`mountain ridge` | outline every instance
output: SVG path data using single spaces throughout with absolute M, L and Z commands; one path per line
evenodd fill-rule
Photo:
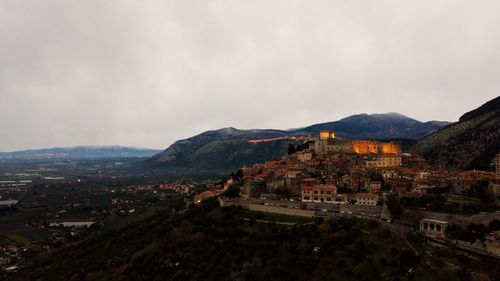
M 489 101 L 475 109 L 466 113 L 460 117 L 459 121 L 449 125 L 425 137 L 412 147 L 411 152 L 425 157 L 433 165 L 444 168 L 491 170 L 490 164 L 494 156 L 500 152 L 500 96 Z
M 130 147 L 115 145 L 87 145 L 89 146 L 79 145 L 81 146 L 57 147 L 37 149 L 33 149 L 5 152 L 0 152 L 0 159 L 38 159 L 42 158 L 49 159 L 77 159 L 100 158 L 139 157 L 149 157 L 161 151 L 161 150 L 150 149 L 146 148 Z
M 319 131 L 325 129 L 335 131 L 336 136 L 354 139 L 403 139 L 416 140 L 451 123 L 440 121 L 421 122 L 398 113 L 370 114 L 364 113 L 343 118 L 337 121 L 315 124 L 297 129 L 286 130 L 272 129 L 250 129 L 244 130 L 231 127 L 227 127 L 216 130 L 205 131 L 190 138 L 179 140 L 160 153 L 150 158 L 150 163 L 156 166 L 202 170 L 212 169 L 229 171 L 244 165 L 249 165 L 274 159 L 278 159 L 285 154 L 290 144 L 297 145 L 300 141 L 293 140 L 293 136 L 306 135 L 317 135 Z M 253 139 L 268 139 L 269 141 L 258 143 L 249 143 Z

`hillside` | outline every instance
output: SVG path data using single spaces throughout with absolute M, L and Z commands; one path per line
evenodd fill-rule
M 181 140 L 176 142 L 163 152 L 152 157 L 151 160 L 154 165 L 165 167 L 171 167 L 175 169 L 214 171 L 228 171 L 239 167 L 245 164 L 250 164 L 262 162 L 271 159 L 278 159 L 283 155 L 291 142 L 290 140 L 278 140 L 260 143 L 250 143 L 249 140 L 255 139 L 279 138 L 287 135 L 287 132 L 276 130 L 240 130 L 233 128 L 225 128 L 218 130 L 205 132 L 201 134 L 185 140 Z
M 444 128 L 439 131 L 424 138 L 415 145 L 411 150 L 412 153 L 423 155 L 431 164 L 441 167 L 460 169 L 470 169 L 491 170 L 490 164 L 495 155 L 500 152 L 500 96 L 475 109 L 465 114 L 460 118 L 458 122 Z
M 23 265 L 27 268 L 9 276 L 5 280 L 202 280 L 398 280 L 437 280 L 432 271 L 417 257 L 399 237 L 376 224 L 361 220 L 345 219 L 294 226 L 286 226 L 257 222 L 253 219 L 244 220 L 256 215 L 239 208 L 218 208 L 216 200 L 210 200 L 199 206 L 194 206 L 182 214 L 164 211 L 121 227 L 97 232 L 89 239 L 40 256 Z M 410 278 L 404 275 L 412 266 L 415 272 Z M 289 217 L 301 223 L 304 219 Z
M 108 158 L 137 157 L 149 157 L 161 151 L 141 148 L 117 146 L 78 146 L 76 147 L 61 147 L 44 149 L 34 150 L 29 150 L 10 152 L 0 152 L 0 159 L 14 159 L 18 160 L 37 159 L 85 159 Z
M 231 128 L 209 131 L 187 139 L 178 141 L 161 153 L 151 158 L 151 163 L 158 167 L 169 167 L 174 170 L 198 170 L 231 171 L 243 165 L 249 165 L 279 158 L 286 153 L 290 143 L 299 144 L 295 141 L 286 139 L 280 139 L 273 141 L 257 143 L 249 143 L 248 140 L 255 139 L 269 139 L 300 135 L 315 135 L 325 129 L 335 131 L 337 136 L 354 139 L 403 139 L 405 143 L 413 144 L 413 141 L 433 132 L 449 124 L 448 122 L 441 122 L 435 121 L 423 123 L 400 114 L 394 113 L 387 114 L 362 114 L 349 117 L 333 122 L 318 124 L 299 129 L 289 130 L 242 130 Z

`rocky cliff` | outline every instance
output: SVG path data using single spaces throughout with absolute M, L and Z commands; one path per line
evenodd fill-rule
M 417 154 L 424 156 L 434 166 L 459 169 L 469 169 L 492 170 L 491 163 L 495 155 L 500 152 L 500 96 L 477 108 L 463 115 L 458 122 L 448 126 L 424 138 L 411 148 L 411 152 Z

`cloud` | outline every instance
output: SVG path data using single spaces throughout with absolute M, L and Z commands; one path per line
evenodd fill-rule
M 356 113 L 399 112 L 421 120 L 457 120 L 459 116 L 498 95 L 500 66 L 500 19 L 496 14 L 500 7 L 498 1 L 194 1 L 97 1 L 26 1 L 1 1 L 0 6 L 0 129 L 0 151 L 29 148 L 86 144 L 116 144 L 163 148 L 175 141 L 205 130 L 228 126 L 243 128 L 287 128 L 334 120 Z

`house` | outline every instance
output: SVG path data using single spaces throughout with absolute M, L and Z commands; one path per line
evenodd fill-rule
M 298 152 L 297 155 L 298 160 L 302 162 L 308 161 L 312 159 L 313 155 L 313 153 L 311 152 Z
M 301 191 L 302 202 L 328 203 L 334 203 L 337 196 L 337 187 L 332 185 L 316 185 L 314 186 L 305 186 L 301 187 L 300 191 Z
M 401 166 L 401 156 L 395 155 L 382 155 L 378 157 L 377 157 L 372 160 L 370 160 L 366 161 L 366 167 L 369 168 L 375 168 L 394 167 Z
M 356 193 L 354 197 L 356 201 L 355 204 L 356 205 L 374 206 L 377 205 L 379 199 L 379 195 L 370 193 Z
M 365 183 L 365 188 L 371 193 L 376 194 L 380 194 L 381 192 L 382 182 L 380 181 L 368 181 L 366 182 Z
M 10 207 L 18 204 L 18 200 L 3 200 L 5 201 L 0 201 L 0 207 Z

